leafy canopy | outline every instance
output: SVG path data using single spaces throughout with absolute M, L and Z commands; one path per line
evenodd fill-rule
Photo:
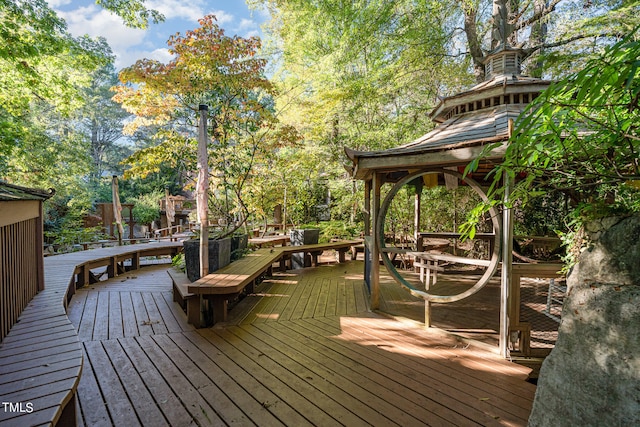
M 504 161 L 496 170 L 490 193 L 491 205 L 501 204 L 504 196 L 503 176 L 517 181 L 508 201 L 521 200 L 526 203 L 530 198 L 554 192 L 565 194 L 575 208 L 574 215 L 588 217 L 640 210 L 640 195 L 637 190 L 637 183 L 640 177 L 640 44 L 635 32 L 605 50 L 603 54 L 589 61 L 584 69 L 552 85 L 537 98 L 521 116 L 506 152 Z M 472 228 L 476 220 L 489 208 L 486 203 L 476 209 L 467 229 Z M 481 159 L 476 159 L 467 170 L 473 170 Z
M 199 20 L 200 27 L 171 37 L 167 43 L 174 57 L 167 65 L 147 58 L 120 72 L 121 85 L 115 88 L 115 100 L 136 116 L 125 130 L 131 133 L 147 127 L 154 131 L 156 144 L 138 151 L 126 161 L 130 166 L 125 176 L 143 176 L 167 166 L 179 169 L 190 179 L 194 179 L 196 170 L 197 124 L 199 104 L 209 105 L 209 158 L 214 198 L 212 202 L 214 212 L 220 212 L 220 216 L 229 216 L 241 211 L 245 219 L 248 213 L 242 189 L 252 180 L 254 167 L 258 162 L 265 163 L 273 151 L 297 139 L 297 133 L 290 127 L 279 125 L 275 112 L 273 97 L 274 88 L 263 72 L 267 61 L 257 55 L 261 43 L 258 37 L 226 36 L 223 29 L 218 26 L 214 14 Z

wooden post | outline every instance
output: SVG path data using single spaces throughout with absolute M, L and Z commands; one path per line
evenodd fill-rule
M 173 202 L 170 198 L 169 188 L 165 188 L 165 213 L 170 240 L 173 241 L 173 237 L 172 226 L 175 216 L 175 211 L 173 206 Z
M 380 254 L 378 244 L 379 239 L 385 236 L 378 236 L 378 226 L 381 197 L 381 177 L 379 173 L 374 173 L 373 180 L 373 194 L 374 192 L 372 212 L 371 211 L 373 241 L 371 247 L 371 257 L 372 261 L 371 268 L 371 309 L 375 310 L 379 309 L 380 303 Z
M 372 184 L 371 180 L 365 181 L 364 198 L 364 231 L 365 235 L 370 236 L 372 235 L 371 228 L 371 194 Z
M 198 160 L 197 162 L 198 176 L 196 196 L 198 218 L 201 232 L 200 237 L 199 253 L 200 263 L 200 276 L 203 277 L 208 274 L 209 267 L 208 244 L 208 185 L 209 187 L 208 178 L 209 173 L 208 166 L 207 139 L 207 119 L 208 105 L 199 105 L 200 116 L 198 146 Z
M 422 244 L 421 239 L 419 235 L 420 231 L 421 209 L 421 197 L 423 186 L 422 176 L 416 183 L 415 186 L 416 195 L 415 193 L 414 218 L 414 237 L 416 244 L 416 251 L 422 251 Z
M 510 197 L 510 193 L 513 183 L 513 179 L 508 177 L 505 173 L 504 180 L 504 188 L 505 186 L 504 196 L 505 208 L 503 209 L 502 258 L 501 281 L 500 316 L 499 351 L 502 357 L 508 357 L 509 334 L 509 292 L 511 284 L 512 267 L 513 257 L 512 253 L 513 245 L 513 213 L 511 208 L 506 207 Z
M 119 197 L 118 180 L 117 176 L 113 174 L 112 179 L 112 196 L 113 212 L 115 221 L 117 225 L 118 235 L 118 243 L 121 247 L 123 243 L 123 233 L 122 218 L 121 213 L 122 209 Z

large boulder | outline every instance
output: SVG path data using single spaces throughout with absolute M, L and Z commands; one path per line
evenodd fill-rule
M 532 412 L 529 421 L 529 426 L 625 426 L 640 425 L 640 216 L 622 218 L 607 218 L 587 225 L 586 230 L 591 242 L 567 278 L 567 296 L 564 301 L 558 340 L 553 350 L 542 365 Z

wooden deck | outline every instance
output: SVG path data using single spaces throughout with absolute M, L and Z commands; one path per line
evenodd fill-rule
M 164 266 L 150 267 L 78 290 L 69 307 L 69 318 L 78 329 L 85 358 L 83 373 L 78 387 L 79 425 L 94 426 L 169 426 L 259 425 L 321 426 L 526 425 L 536 387 L 526 381 L 528 369 L 499 359 L 495 353 L 463 343 L 448 335 L 428 331 L 411 321 L 399 321 L 369 311 L 367 293 L 362 280 L 362 262 L 358 261 L 275 274 L 229 312 L 228 322 L 209 329 L 194 329 L 171 296 L 171 281 Z M 384 297 L 400 307 L 401 295 Z

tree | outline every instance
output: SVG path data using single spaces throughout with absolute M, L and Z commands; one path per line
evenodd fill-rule
M 284 121 L 298 128 L 310 141 L 327 146 L 334 161 L 341 159 L 343 145 L 361 148 L 384 148 L 412 140 L 432 126 L 427 115 L 442 87 L 469 83 L 464 75 L 465 63 L 449 55 L 449 48 L 454 49 L 451 40 L 450 2 L 377 1 L 347 2 L 332 0 L 309 2 L 276 0 L 253 2 L 268 6 L 273 18 L 270 28 L 277 62 L 281 67 L 277 76 L 281 95 L 277 104 Z
M 603 54 L 588 61 L 585 68 L 552 85 L 530 104 L 523 114 L 506 151 L 504 161 L 496 170 L 493 183 L 489 193 L 490 202 L 479 206 L 467 226 L 472 228 L 479 216 L 491 205 L 501 204 L 505 189 L 501 186 L 503 176 L 521 177 L 511 192 L 510 199 L 526 202 L 534 197 L 552 193 L 562 193 L 571 201 L 574 231 L 580 228 L 585 221 L 614 214 L 640 211 L 640 196 L 637 183 L 640 178 L 640 61 L 640 44 L 635 30 L 623 40 L 605 49 Z M 578 252 L 574 251 L 570 260 L 572 263 Z M 469 170 L 477 166 L 475 161 Z M 582 241 L 577 241 L 578 250 Z
M 113 95 L 111 88 L 117 84 L 118 77 L 113 64 L 109 64 L 95 71 L 90 86 L 83 91 L 86 106 L 76 112 L 75 117 L 78 122 L 78 131 L 90 137 L 90 153 L 93 163 L 93 167 L 90 174 L 90 180 L 96 182 L 107 172 L 115 172 L 122 167 L 119 163 L 132 153 L 126 146 L 116 144 L 123 136 L 124 123 L 131 116 L 119 104 L 112 100 Z
M 130 157 L 128 175 L 143 175 L 158 170 L 163 164 L 179 168 L 193 178 L 195 167 L 197 110 L 200 103 L 209 105 L 212 138 L 209 145 L 212 180 L 217 188 L 217 201 L 227 219 L 232 219 L 233 213 L 239 213 L 243 222 L 248 213 L 241 193 L 257 160 L 294 137 L 289 127 L 279 127 L 275 118 L 272 99 L 273 87 L 264 75 L 265 60 L 256 56 L 261 43 L 258 38 L 228 37 L 216 23 L 216 16 L 210 15 L 200 19 L 200 27 L 183 35 L 179 33 L 171 37 L 168 42 L 170 52 L 176 56 L 167 64 L 145 59 L 120 72 L 121 85 L 117 86 L 115 100 L 121 103 L 125 109 L 137 116 L 126 129 L 130 134 L 143 126 L 154 126 L 157 145 L 139 151 Z
M 464 30 L 466 41 L 473 64 L 474 74 L 477 82 L 483 81 L 485 76 L 484 65 L 487 54 L 505 45 L 523 50 L 524 60 L 528 59 L 529 74 L 538 77 L 542 76 L 544 71 L 557 67 L 566 70 L 569 66 L 583 63 L 585 55 L 598 50 L 610 40 L 628 32 L 638 24 L 638 5 L 636 0 L 616 1 L 600 0 L 588 1 L 542 0 L 525 1 L 515 0 L 491 0 L 491 8 L 485 1 L 459 1 L 464 18 Z M 489 41 L 483 45 L 484 39 Z

